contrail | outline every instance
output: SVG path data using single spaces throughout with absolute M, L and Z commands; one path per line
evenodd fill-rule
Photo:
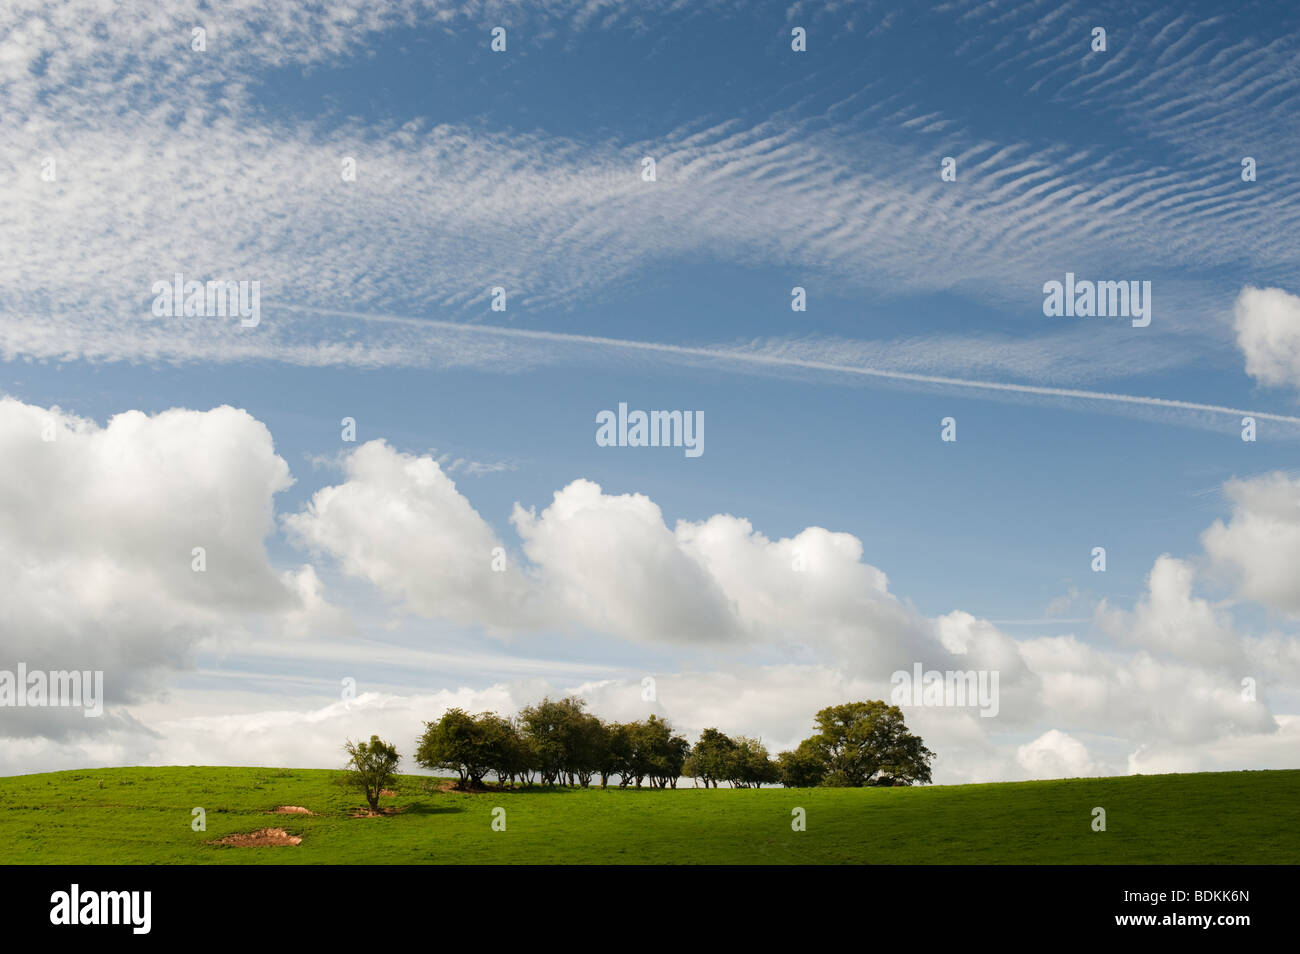
M 433 328 L 455 332 L 565 344 L 582 344 L 608 348 L 782 367 L 786 367 L 970 389 L 1106 402 L 1221 414 L 1300 425 L 1300 417 L 1203 403 L 1129 394 L 979 380 L 897 371 L 774 355 L 769 355 L 709 347 L 691 346 L 599 336 L 415 318 L 281 304 L 276 305 L 287 310 L 376 322 L 407 325 L 427 329 Z

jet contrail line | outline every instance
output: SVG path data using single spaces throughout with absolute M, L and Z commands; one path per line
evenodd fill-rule
M 785 367 L 969 389 L 1106 402 L 1239 416 L 1300 425 L 1300 417 L 1173 399 L 1118 393 L 969 379 L 889 370 L 776 355 L 770 355 L 709 347 L 691 346 L 590 335 L 476 324 L 467 324 L 437 319 L 424 319 L 282 304 L 278 308 L 300 312 L 470 334 L 541 341 L 559 344 L 580 344 L 616 349 L 779 367 Z

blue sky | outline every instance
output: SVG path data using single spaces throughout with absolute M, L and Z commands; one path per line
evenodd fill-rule
M 352 14 L 287 3 L 276 17 L 164 4 L 156 16 L 20 4 L 1 16 L 0 350 L 11 507 L 0 544 L 17 612 L 7 654 L 34 664 L 106 667 L 110 717 L 94 725 L 11 720 L 8 771 L 152 760 L 334 765 L 341 736 L 383 729 L 404 739 L 447 704 L 507 710 L 546 692 L 578 691 L 611 718 L 660 711 L 685 729 L 761 733 L 774 749 L 799 741 L 819 706 L 888 692 L 890 671 L 946 662 L 1003 670 L 1004 715 L 989 721 L 965 709 L 907 712 L 938 752 L 938 781 L 1293 765 L 1300 710 L 1300 581 L 1279 570 L 1300 554 L 1300 512 L 1287 511 L 1300 425 L 1300 180 L 1295 171 L 1300 46 L 1290 5 L 972 4 L 578 4 L 369 4 Z M 152 285 L 180 271 L 189 279 L 260 281 L 262 321 L 151 316 Z M 1045 318 L 1043 285 L 1066 276 L 1152 283 L 1152 320 Z M 597 447 L 594 415 L 619 406 L 702 411 L 706 449 Z M 791 591 L 779 570 L 807 527 L 842 534 Z M 175 568 L 203 532 L 240 557 L 198 582 Z M 31 421 L 65 421 L 65 457 L 44 463 Z M 483 541 L 510 551 L 508 581 L 480 580 Z M 749 521 L 744 538 L 676 528 L 717 515 Z M 73 607 L 37 602 L 34 582 L 58 579 Z M 81 497 L 22 505 L 45 481 Z M 647 673 L 663 687 L 651 706 L 639 694 Z M 148 416 L 132 430 L 109 422 L 128 410 Z M 356 678 L 360 698 L 339 702 L 341 678 Z M 1243 412 L 1257 417 L 1258 440 L 1241 440 Z M 492 27 L 507 28 L 506 51 L 489 49 Z M 807 311 L 790 310 L 792 287 L 807 289 Z M 340 440 L 342 418 L 356 418 L 357 442 Z M 957 441 L 939 440 L 943 418 L 957 419 Z M 940 180 L 942 158 L 957 159 L 956 182 Z M 1106 573 L 1090 569 L 1095 546 L 1107 548 Z M 791 29 L 807 30 L 807 52 L 791 50 Z M 490 309 L 492 287 L 506 288 L 507 310 Z

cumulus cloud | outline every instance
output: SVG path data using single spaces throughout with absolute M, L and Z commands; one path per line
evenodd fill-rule
M 1264 385 L 1300 387 L 1300 297 L 1278 288 L 1259 289 L 1248 285 L 1240 293 L 1234 305 L 1234 325 L 1238 346 L 1244 355 L 1246 373 Z
M 111 702 L 140 697 L 168 672 L 186 665 L 199 640 L 261 621 L 280 621 L 287 632 L 345 623 L 326 602 L 312 567 L 282 573 L 270 565 L 263 540 L 274 529 L 273 497 L 292 483 L 287 465 L 275 452 L 269 430 L 245 412 L 224 406 L 205 412 L 175 409 L 151 416 L 133 410 L 115 416 L 104 426 L 70 414 L 5 398 L 0 399 L 0 606 L 0 665 L 4 668 L 104 670 L 106 698 Z
M 1208 600 L 1193 595 L 1196 572 L 1190 563 L 1164 554 L 1156 560 L 1148 577 L 1147 590 L 1132 613 L 1112 610 L 1102 601 L 1098 619 L 1122 644 L 1137 647 L 1159 656 L 1217 666 L 1240 662 L 1242 656 L 1240 639 L 1233 631 L 1231 619 L 1212 606 Z
M 1031 777 L 1040 779 L 1081 777 L 1097 774 L 1095 766 L 1085 745 L 1077 739 L 1056 729 L 1051 729 L 1033 741 L 1017 748 L 1016 754 L 1017 762 Z
M 283 516 L 286 531 L 308 548 L 331 555 L 345 573 L 368 581 L 418 615 L 490 626 L 521 625 L 527 618 L 530 593 L 495 534 L 433 458 L 400 453 L 383 441 L 368 441 L 345 459 L 345 482 L 318 490 L 302 512 Z
M 854 670 L 884 676 L 918 662 L 944 669 L 961 653 L 1017 669 L 1013 644 L 986 633 L 954 652 L 944 647 L 934 624 L 890 593 L 885 573 L 863 561 L 863 543 L 852 535 L 811 527 L 790 538 L 770 540 L 741 518 L 722 514 L 668 526 L 658 505 L 642 494 L 609 494 L 591 480 L 577 479 L 559 490 L 542 511 L 516 504 L 509 519 L 521 541 L 499 572 L 501 554 L 510 550 L 431 456 L 405 455 L 379 440 L 359 447 L 346 461 L 344 482 L 318 491 L 303 511 L 282 518 L 287 531 L 314 551 L 332 557 L 344 572 L 374 584 L 407 611 L 426 618 L 478 624 L 496 630 L 553 628 L 590 631 L 630 641 L 691 646 L 764 645 L 829 653 Z
M 1236 632 L 1230 616 L 1196 594 L 1192 564 L 1166 555 L 1155 560 L 1144 592 L 1131 611 L 1099 604 L 1098 629 L 1113 645 L 1087 643 L 1072 636 L 1015 641 L 991 623 L 959 610 L 932 619 L 924 617 L 890 592 L 885 573 L 865 561 L 862 540 L 813 526 L 789 538 L 770 540 L 743 518 L 723 513 L 669 527 L 658 505 L 642 494 L 609 494 L 592 481 L 578 479 L 560 490 L 541 512 L 516 504 L 510 520 L 520 537 L 519 558 L 507 574 L 493 574 L 484 553 L 503 544 L 432 459 L 401 454 L 380 441 L 356 450 L 343 484 L 319 492 L 308 509 L 285 520 L 304 539 L 340 560 L 343 568 L 399 598 L 405 609 L 430 618 L 487 622 L 503 629 L 550 627 L 578 629 L 633 642 L 756 651 L 765 648 L 817 663 L 773 689 L 787 668 L 737 669 L 735 659 L 696 677 L 679 671 L 672 681 L 691 685 L 686 721 L 701 728 L 734 713 L 736 730 L 760 725 L 783 743 L 798 741 L 793 720 L 806 720 L 829 699 L 890 698 L 890 674 L 921 664 L 925 670 L 994 671 L 999 675 L 997 718 L 984 720 L 972 708 L 912 707 L 908 713 L 938 738 L 958 738 L 964 752 L 984 752 L 982 764 L 963 764 L 965 778 L 994 772 L 1122 770 L 1124 762 L 1083 758 L 1074 743 L 1046 735 L 1015 756 L 989 741 L 993 731 L 1040 731 L 1045 719 L 1140 744 L 1191 745 L 1197 740 L 1275 732 L 1276 724 L 1265 702 L 1243 697 L 1240 679 L 1252 672 L 1277 672 L 1276 661 L 1299 658 L 1296 640 L 1282 633 L 1251 640 Z M 609 682 L 586 690 L 620 714 L 632 700 Z M 793 682 L 811 690 L 790 696 Z M 804 713 L 791 700 L 804 699 Z
M 400 695 L 376 693 L 301 711 L 247 711 L 139 721 L 122 703 L 187 661 L 199 639 L 249 626 L 250 615 L 270 621 L 286 637 L 347 623 L 329 602 L 315 564 L 280 570 L 270 566 L 262 541 L 275 529 L 274 497 L 292 482 L 264 424 L 233 408 L 119 415 L 105 425 L 7 400 L 0 403 L 0 587 L 12 612 L 4 646 L 52 668 L 103 668 L 119 675 L 111 710 L 93 737 L 83 738 L 59 718 L 19 726 L 8 714 L 2 735 L 28 738 L 11 751 L 48 767 L 104 761 L 227 761 L 237 764 L 334 764 L 339 737 L 381 731 L 402 739 L 449 705 L 511 712 L 545 694 L 579 693 L 605 718 L 633 719 L 656 711 L 691 736 L 707 726 L 762 736 L 775 751 L 806 737 L 816 710 L 834 702 L 891 697 L 891 674 L 902 669 L 998 672 L 997 717 L 983 718 L 976 707 L 903 705 L 908 722 L 940 753 L 935 778 L 950 781 L 1093 774 L 1141 765 L 1193 764 L 1199 744 L 1212 742 L 1213 765 L 1237 751 L 1272 752 L 1283 722 L 1240 688 L 1243 675 L 1282 686 L 1300 670 L 1300 643 L 1286 632 L 1246 639 L 1228 614 L 1198 595 L 1191 563 L 1165 555 L 1155 561 L 1144 592 L 1131 611 L 1099 605 L 1097 642 L 1070 636 L 1014 640 L 992 623 L 960 610 L 929 619 L 890 591 L 887 574 L 867 561 L 864 543 L 853 535 L 811 526 L 787 538 L 769 539 L 742 517 L 724 513 L 668 525 L 658 504 L 640 493 L 613 494 L 582 478 L 561 488 L 541 511 L 516 504 L 508 520 L 518 539 L 508 543 L 465 497 L 434 456 L 403 453 L 379 440 L 341 457 L 342 478 L 281 519 L 286 536 L 347 575 L 370 583 L 402 613 L 498 634 L 568 630 L 711 662 L 705 669 L 679 664 L 634 676 L 560 686 L 535 678 L 490 686 Z M 1286 565 L 1287 539 L 1253 520 L 1282 520 L 1286 480 L 1275 475 L 1231 488 L 1234 518 L 1206 533 L 1212 564 L 1233 566 L 1271 540 L 1284 550 L 1260 556 Z M 1282 602 L 1285 594 L 1261 576 L 1252 595 Z M 191 570 L 193 546 L 206 549 L 207 573 Z M 641 675 L 655 677 L 657 693 L 649 702 L 641 694 Z
M 553 501 L 540 515 L 516 505 L 511 519 L 523 541 L 524 552 L 538 568 L 539 582 L 575 623 L 632 639 L 723 640 L 736 634 L 740 625 L 721 585 L 696 556 L 681 547 L 677 536 L 665 525 L 660 508 L 642 494 L 607 495 L 592 481 L 577 480 L 555 493 Z
M 1127 768 L 1130 773 L 1157 774 L 1178 772 L 1251 770 L 1266 767 L 1290 768 L 1297 766 L 1297 754 L 1300 750 L 1300 716 L 1277 716 L 1277 724 L 1273 731 L 1208 739 L 1189 744 L 1163 743 L 1143 744 L 1129 756 Z
M 1224 491 L 1233 506 L 1229 521 L 1218 520 L 1202 534 L 1202 545 L 1214 565 L 1234 582 L 1241 597 L 1260 602 L 1289 615 L 1300 615 L 1300 576 L 1295 571 L 1300 562 L 1300 482 L 1283 473 L 1277 472 L 1250 479 L 1233 479 L 1225 484 Z

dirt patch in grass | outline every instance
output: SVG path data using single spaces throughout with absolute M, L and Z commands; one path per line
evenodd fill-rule
M 401 813 L 405 810 L 405 806 L 393 806 L 391 807 L 383 807 L 377 812 L 371 812 L 367 809 L 359 809 L 351 813 L 351 817 L 356 818 L 378 818 Z
M 389 789 L 382 789 L 379 793 L 381 797 L 394 797 L 397 795 L 396 791 Z
M 298 846 L 302 841 L 301 837 L 291 835 L 281 828 L 265 828 L 247 833 L 236 833 L 214 841 L 208 843 L 223 846 L 243 847 Z
M 311 815 L 315 814 L 303 806 L 278 806 L 270 813 L 275 814 L 299 814 Z

